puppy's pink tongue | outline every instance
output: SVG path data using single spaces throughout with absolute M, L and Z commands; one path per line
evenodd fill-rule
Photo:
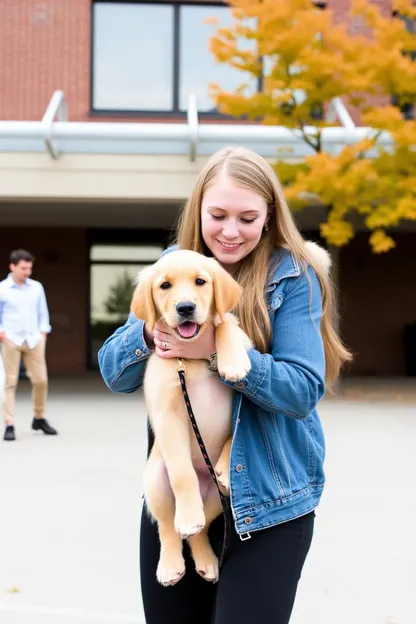
M 194 336 L 196 334 L 198 327 L 197 323 L 187 321 L 185 322 L 180 324 L 177 328 L 179 333 L 181 337 L 186 338 L 190 338 Z

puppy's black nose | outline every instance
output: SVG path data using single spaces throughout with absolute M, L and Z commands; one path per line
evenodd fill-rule
M 194 312 L 196 307 L 195 304 L 189 301 L 184 301 L 186 302 L 181 302 L 176 305 L 176 309 L 179 315 L 183 317 L 187 317 L 191 316 Z

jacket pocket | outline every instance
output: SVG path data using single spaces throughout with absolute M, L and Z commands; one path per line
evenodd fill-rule
M 258 416 L 263 442 L 267 457 L 270 473 L 278 490 L 279 498 L 283 498 L 288 493 L 283 486 L 279 471 L 275 461 L 275 455 L 276 437 L 271 429 L 272 421 L 270 414 L 266 414 L 259 410 Z
M 286 496 L 292 495 L 310 485 L 311 479 L 311 469 L 315 471 L 315 459 L 309 441 L 309 434 L 303 421 L 287 417 L 287 416 L 278 412 L 265 415 L 269 422 L 268 428 L 270 443 L 276 471 L 279 475 L 279 479 Z

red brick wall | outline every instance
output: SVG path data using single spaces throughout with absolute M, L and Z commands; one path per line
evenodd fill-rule
M 71 120 L 83 120 L 87 118 L 89 109 L 90 71 L 90 32 L 91 0 L 1 0 L 0 5 L 0 119 L 39 120 L 43 115 L 49 100 L 54 90 L 62 89 L 69 104 L 69 113 Z
M 356 353 L 351 372 L 358 375 L 405 375 L 405 362 L 403 338 L 403 328 L 405 324 L 416 322 L 415 260 L 416 233 L 394 235 L 398 246 L 387 254 L 376 255 L 370 251 L 367 235 L 360 234 L 340 253 L 340 292 L 342 311 L 342 331 L 345 342 Z
M 86 352 L 87 338 L 86 333 L 88 272 L 86 230 L 79 228 L 12 228 L 2 227 L 0 231 L 0 279 L 6 278 L 8 271 L 8 258 L 11 251 L 17 248 L 25 248 L 36 256 L 33 274 L 33 278 L 39 280 L 45 288 L 51 320 L 52 330 L 47 341 L 47 357 L 49 372 L 59 374 L 63 373 L 78 374 L 86 371 Z

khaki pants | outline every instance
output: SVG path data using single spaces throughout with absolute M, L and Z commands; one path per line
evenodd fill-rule
M 22 358 L 32 386 L 32 396 L 35 416 L 42 416 L 44 412 L 47 394 L 48 386 L 47 370 L 45 356 L 45 340 L 42 340 L 34 349 L 29 349 L 26 342 L 21 346 L 18 346 L 6 338 L 1 344 L 1 348 L 4 367 L 5 379 L 5 387 L 3 403 L 3 414 L 4 420 L 10 424 L 13 423 L 15 407 L 15 395 L 18 382 L 21 358 Z

